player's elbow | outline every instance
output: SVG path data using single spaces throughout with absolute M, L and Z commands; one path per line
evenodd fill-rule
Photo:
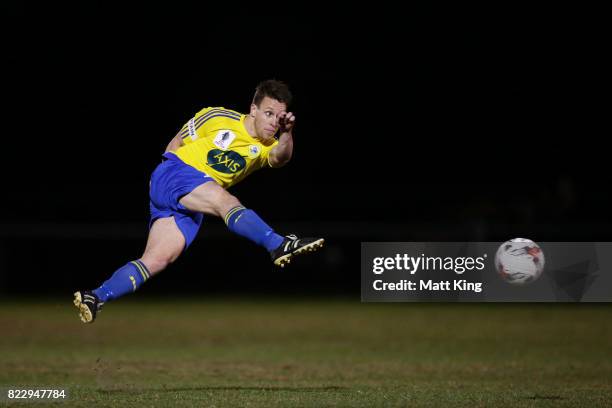
M 271 157 L 269 159 L 269 163 L 270 167 L 275 168 L 279 168 L 285 166 L 290 160 L 290 158 L 282 159 Z
M 166 149 L 166 152 L 171 151 L 175 151 L 179 148 L 184 145 L 183 139 L 179 136 L 181 135 L 176 135 L 171 141 L 168 145 Z
M 291 160 L 292 154 L 290 152 L 283 154 L 278 154 L 280 153 L 273 154 L 271 153 L 268 159 L 268 160 L 270 167 L 275 168 L 283 167 L 284 166 Z

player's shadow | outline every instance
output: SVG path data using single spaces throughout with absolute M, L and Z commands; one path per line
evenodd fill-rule
M 263 386 L 259 387 L 255 386 L 205 386 L 201 387 L 159 388 L 139 389 L 139 392 L 179 392 L 202 391 L 268 391 L 273 392 L 278 391 L 301 392 L 339 391 L 347 389 L 348 387 L 339 386 L 301 387 L 267 387 Z M 119 393 L 133 392 L 133 389 L 119 389 L 99 390 L 99 392 L 108 394 Z

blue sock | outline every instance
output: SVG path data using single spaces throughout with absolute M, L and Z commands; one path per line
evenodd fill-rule
M 244 207 L 239 206 L 231 209 L 225 217 L 225 222 L 230 230 L 235 233 L 249 239 L 254 242 L 264 247 L 270 252 L 280 246 L 285 238 L 275 233 L 272 228 L 265 223 L 255 212 Z
M 136 291 L 151 275 L 145 265 L 139 259 L 128 263 L 120 268 L 107 280 L 98 288 L 92 292 L 103 302 L 105 302 L 116 299 L 128 293 Z

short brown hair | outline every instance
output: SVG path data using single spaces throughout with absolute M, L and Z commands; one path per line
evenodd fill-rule
M 266 96 L 285 104 L 288 108 L 292 100 L 292 95 L 288 87 L 284 82 L 273 79 L 260 82 L 257 86 L 253 100 L 253 104 L 255 104 L 258 108 L 261 102 Z

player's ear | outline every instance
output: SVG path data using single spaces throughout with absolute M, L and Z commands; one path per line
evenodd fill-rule
M 250 112 L 250 116 L 254 118 L 256 115 L 257 107 L 254 103 L 252 104 L 251 105 Z

